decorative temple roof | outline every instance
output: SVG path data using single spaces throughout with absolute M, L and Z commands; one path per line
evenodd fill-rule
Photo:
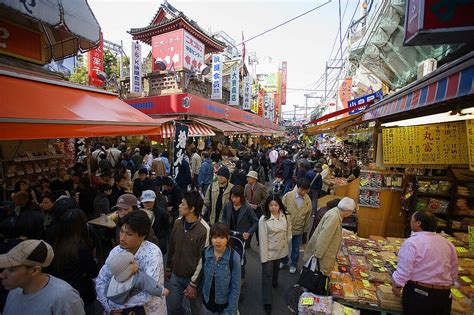
M 150 45 L 153 36 L 162 34 L 182 28 L 201 41 L 206 46 L 206 53 L 218 52 L 222 52 L 226 45 L 224 42 L 218 40 L 201 28 L 197 23 L 186 16 L 183 12 L 179 11 L 166 1 L 165 1 L 156 13 L 148 26 L 140 28 L 132 28 L 128 33 L 132 35 L 134 40 L 138 40 Z

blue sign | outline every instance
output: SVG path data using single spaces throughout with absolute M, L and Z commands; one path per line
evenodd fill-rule
M 377 91 L 377 92 L 370 94 L 348 101 L 348 106 L 349 108 L 364 104 L 372 101 L 376 99 L 381 99 L 382 97 L 382 90 Z M 358 113 L 362 111 L 367 107 L 363 106 L 349 112 L 349 115 L 352 115 Z

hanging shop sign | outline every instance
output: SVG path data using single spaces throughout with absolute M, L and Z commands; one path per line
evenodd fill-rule
M 279 115 L 280 107 L 279 102 L 280 104 L 280 97 L 278 93 L 275 93 L 274 96 L 274 115 L 273 120 L 276 124 L 277 123 Z
M 175 68 L 183 68 L 183 29 L 178 30 L 155 36 L 152 37 L 152 65 L 153 71 L 160 71 L 155 63 L 157 59 L 161 59 L 165 60 L 167 64 L 167 68 L 170 69 L 172 62 Z
M 265 93 L 264 89 L 260 89 L 258 93 L 258 110 L 257 115 L 261 117 L 264 117 L 264 101 Z
M 88 54 L 88 81 L 90 86 L 103 87 L 105 82 L 99 78 L 98 74 L 104 71 L 103 52 L 103 36 L 101 32 L 100 39 L 98 47 L 89 51 Z
M 250 110 L 251 108 L 251 78 L 250 76 L 246 76 L 243 80 L 243 102 L 242 109 L 245 110 Z
M 222 54 L 216 54 L 212 55 L 212 88 L 211 99 L 215 99 L 219 100 L 222 99 Z
M 456 165 L 469 163 L 468 150 L 468 145 L 465 122 L 455 122 L 451 123 L 447 123 L 419 126 L 402 127 L 382 129 L 383 155 L 384 164 L 391 165 Z
M 230 94 L 229 105 L 238 106 L 239 104 L 239 68 L 237 64 L 235 64 L 231 67 L 230 78 Z
M 458 43 L 464 43 L 474 36 L 474 22 L 472 18 L 474 15 L 474 3 L 471 1 L 453 1 L 431 0 L 408 0 L 406 4 L 405 25 L 405 34 L 404 45 L 428 45 Z
M 287 82 L 287 62 L 285 61 L 283 62 L 282 63 L 282 71 L 281 69 L 282 74 L 281 91 L 281 105 L 286 105 L 286 100 Z
M 142 91 L 142 87 L 141 80 L 142 76 L 141 57 L 141 46 L 138 41 L 132 41 L 132 46 L 131 44 L 132 49 L 131 60 L 132 71 L 130 75 L 131 84 L 131 88 L 130 89 L 132 93 L 141 93 Z
M 471 171 L 474 171 L 474 119 L 469 119 L 471 120 L 466 120 L 466 124 L 467 138 L 469 154 L 469 167 Z
M 258 85 L 256 84 L 252 84 L 252 100 L 251 111 L 256 114 L 258 114 L 258 94 L 259 90 L 258 89 Z
M 45 62 L 43 34 L 0 19 L 0 54 L 11 56 L 20 59 L 40 64 L 44 64 Z
M 204 64 L 205 48 L 204 44 L 186 31 L 187 30 L 183 30 L 184 34 L 184 68 L 193 71 L 198 71 L 203 64 Z
M 348 108 L 348 101 L 352 99 L 352 94 L 351 90 L 352 86 L 352 78 L 345 78 L 341 83 L 339 90 L 339 99 L 342 105 L 342 108 Z
M 348 102 L 348 106 L 349 108 L 353 107 L 367 103 L 372 102 L 376 99 L 381 99 L 382 97 L 382 90 L 378 90 L 380 91 L 363 96 L 359 98 L 353 99 L 349 101 Z M 364 106 L 353 110 L 349 112 L 349 116 L 360 112 L 367 108 Z
M 186 153 L 186 146 L 188 138 L 189 128 L 187 125 L 177 123 L 175 126 L 174 152 L 173 167 L 173 175 L 176 179 L 179 174 L 179 168 L 182 163 Z

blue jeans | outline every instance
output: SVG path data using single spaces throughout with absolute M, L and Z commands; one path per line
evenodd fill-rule
M 290 266 L 297 268 L 299 259 L 299 249 L 302 242 L 302 239 L 303 235 L 294 235 L 292 236 L 291 247 L 291 251 L 290 256 L 291 260 L 291 264 Z M 289 260 L 287 256 L 282 259 L 282 263 L 286 265 Z
M 289 180 L 284 180 L 283 185 L 284 183 L 284 193 L 286 193 L 291 190 L 292 186 L 291 188 L 292 184 L 292 179 L 287 179 Z
M 181 315 L 186 313 L 182 305 L 184 295 L 183 291 L 186 289 L 189 284 L 191 278 L 180 277 L 173 273 L 172 274 L 168 286 L 170 293 L 167 299 L 167 303 L 168 313 L 171 315 Z M 189 300 L 191 308 L 191 315 L 201 315 L 203 310 L 202 309 L 202 296 L 200 290 L 197 290 L 196 297 L 195 299 Z

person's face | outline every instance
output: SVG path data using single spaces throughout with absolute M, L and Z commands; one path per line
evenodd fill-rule
M 413 232 L 417 232 L 421 230 L 421 222 L 416 220 L 415 218 L 415 214 L 414 213 L 411 217 L 410 225 Z
M 163 186 L 163 190 L 166 191 L 170 191 L 172 188 L 172 186 L 164 185 Z
M 20 191 L 27 191 L 28 189 L 28 184 L 23 182 L 20 184 Z
M 228 242 L 228 237 L 216 236 L 211 238 L 211 242 L 215 249 L 221 251 L 225 250 L 226 247 Z
M 72 180 L 74 184 L 78 185 L 80 183 L 80 179 L 79 176 L 72 176 Z
M 42 190 L 46 190 L 49 189 L 49 182 L 42 182 L 41 186 L 42 188 Z
M 218 181 L 218 182 L 220 185 L 224 185 L 227 184 L 228 180 L 226 177 L 218 175 L 217 177 Z
M 306 189 L 299 187 L 297 189 L 298 194 L 302 197 L 303 197 L 308 193 L 309 189 Z
M 241 199 L 240 196 L 237 196 L 233 194 L 231 194 L 231 200 L 234 206 L 240 206 L 242 202 L 241 203 Z
M 190 209 L 185 199 L 182 199 L 182 201 L 180 205 L 179 206 L 179 213 L 184 217 L 185 217 L 192 214 L 193 213 L 193 209 Z
M 145 201 L 147 202 L 143 202 L 143 205 L 145 209 L 149 210 L 153 210 L 154 202 L 155 201 Z
M 342 211 L 341 213 L 343 218 L 346 218 L 351 216 L 353 212 L 354 211 L 348 210 L 350 211 Z
M 117 208 L 117 213 L 120 219 L 121 218 L 122 218 L 129 213 L 133 211 L 133 208 L 131 207 L 127 208 Z
M 142 182 L 143 181 L 146 179 L 146 174 L 142 173 L 139 174 L 139 178 Z
M 105 193 L 107 195 L 111 195 L 112 191 L 112 189 L 108 190 L 106 190 Z
M 43 199 L 40 205 L 41 207 L 44 211 L 48 211 L 52 209 L 54 204 L 51 199 L 47 198 L 43 198 Z
M 127 189 L 128 188 L 127 185 L 127 180 L 122 178 L 118 183 L 118 186 L 123 189 Z
M 273 214 L 278 214 L 280 211 L 280 207 L 278 203 L 274 200 L 272 200 L 269 204 L 269 211 Z
M 247 177 L 247 183 L 251 185 L 254 185 L 257 181 L 255 178 L 251 177 Z
M 4 269 L 0 276 L 3 285 L 7 290 L 11 290 L 17 288 L 23 288 L 31 282 L 34 276 L 38 271 L 38 267 L 29 267 L 22 265 L 23 266 L 12 267 Z
M 137 250 L 145 239 L 145 236 L 139 236 L 137 232 L 131 230 L 128 224 L 123 224 L 120 229 L 119 237 L 121 249 L 122 248 L 133 252 Z

